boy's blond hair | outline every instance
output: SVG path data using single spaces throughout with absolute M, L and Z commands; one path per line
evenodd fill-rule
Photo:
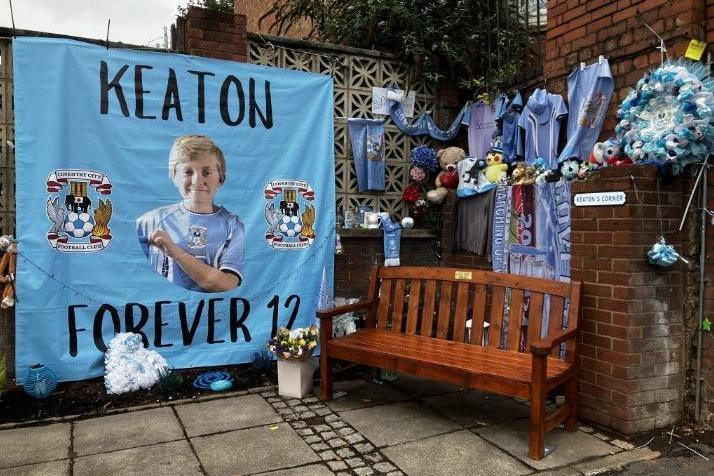
M 169 160 L 168 167 L 169 177 L 173 180 L 175 176 L 178 164 L 184 161 L 192 161 L 200 158 L 204 155 L 208 155 L 216 160 L 221 185 L 225 182 L 226 172 L 226 165 L 224 156 L 220 148 L 209 138 L 203 135 L 185 135 L 177 138 L 171 148 L 169 155 Z

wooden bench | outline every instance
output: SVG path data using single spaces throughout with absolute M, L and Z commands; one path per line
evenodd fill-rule
M 581 286 L 579 282 L 563 282 L 491 272 L 446 268 L 410 267 L 376 267 L 372 271 L 366 300 L 342 307 L 317 311 L 320 325 L 321 400 L 332 399 L 332 360 L 339 359 L 421 376 L 457 385 L 530 400 L 529 457 L 537 460 L 544 457 L 544 434 L 564 421 L 566 430 L 576 431 L 578 361 L 577 349 Z M 332 338 L 332 317 L 359 310 L 367 311 L 365 328 L 344 337 Z M 549 392 L 560 385 L 565 387 L 565 403 L 548 415 L 545 411 L 545 400 Z M 472 319 L 469 343 L 465 341 L 469 308 Z M 527 313 L 529 324 L 525 327 L 522 317 Z M 484 321 L 490 324 L 484 337 Z

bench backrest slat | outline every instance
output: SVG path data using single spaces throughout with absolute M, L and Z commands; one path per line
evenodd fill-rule
M 447 268 L 395 267 L 379 268 L 371 274 L 375 282 L 370 283 L 370 290 L 379 290 L 379 298 L 374 308 L 375 320 L 367 321 L 380 328 L 400 332 L 517 351 L 529 351 L 531 343 L 542 336 L 554 333 L 566 326 L 570 328 L 577 326 L 579 300 L 572 298 L 579 296 L 580 283 L 570 283 L 484 271 Z M 569 340 L 563 353 L 560 348 L 554 349 L 553 355 L 572 360 L 577 344 Z M 467 319 L 471 320 L 470 330 L 467 327 Z
M 548 330 L 549 328 L 548 334 L 559 331 L 563 328 L 564 303 L 564 299 L 556 296 L 550 296 L 550 308 Z M 559 353 L 559 348 L 553 348 L 552 354 L 556 357 Z
M 377 327 L 381 329 L 386 329 L 388 324 L 389 314 L 391 288 L 392 280 L 383 279 L 381 283 L 379 301 L 377 313 Z
M 486 312 L 486 286 L 482 284 L 476 284 L 474 287 L 472 303 L 471 343 L 481 345 L 483 341 L 484 324 Z
M 436 288 L 436 280 L 429 280 L 426 282 L 424 300 L 422 315 L 421 336 L 432 336 L 432 328 Z
M 395 279 L 394 294 L 394 303 L 392 315 L 393 316 L 393 320 L 391 329 L 401 331 L 402 327 L 404 305 L 405 289 L 405 279 Z
M 453 341 L 460 342 L 464 341 L 466 327 L 467 309 L 470 284 L 463 282 L 459 282 L 457 289 L 456 305 L 454 314 Z
M 452 281 L 441 281 L 440 297 L 437 326 L 437 338 L 446 340 L 449 328 L 451 309 Z
M 528 337 L 526 347 L 526 352 L 530 351 L 530 343 L 541 337 L 543 311 L 544 293 L 532 292 L 530 297 L 529 308 L 529 314 Z
M 490 319 L 489 336 L 488 345 L 491 347 L 500 347 L 503 315 L 504 310 L 505 288 L 501 287 L 495 287 L 492 292 L 491 312 Z
M 406 334 L 413 335 L 417 333 L 417 328 L 419 315 L 418 315 L 421 293 L 421 281 L 418 279 L 411 279 L 410 283 L 409 300 L 407 317 Z
M 518 351 L 520 345 L 524 298 L 524 291 L 521 289 L 512 289 L 510 299 L 510 308 L 508 325 L 506 349 Z

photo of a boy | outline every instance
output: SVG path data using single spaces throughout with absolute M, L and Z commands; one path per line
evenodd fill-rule
M 198 135 L 185 135 L 176 139 L 169 153 L 168 170 L 169 176 L 183 198 L 180 202 L 148 211 L 137 220 L 137 232 L 140 244 L 152 267 L 169 281 L 188 290 L 202 292 L 221 292 L 233 289 L 241 285 L 245 242 L 245 228 L 237 215 L 214 203 L 214 196 L 226 180 L 226 163 L 222 152 L 209 137 Z

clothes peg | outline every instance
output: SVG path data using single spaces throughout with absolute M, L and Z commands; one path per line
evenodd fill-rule
M 583 71 L 584 71 L 586 65 L 585 62 L 580 62 L 580 70 Z
M 598 60 L 598 64 L 602 65 L 604 58 L 604 56 L 603 55 L 599 55 Z

